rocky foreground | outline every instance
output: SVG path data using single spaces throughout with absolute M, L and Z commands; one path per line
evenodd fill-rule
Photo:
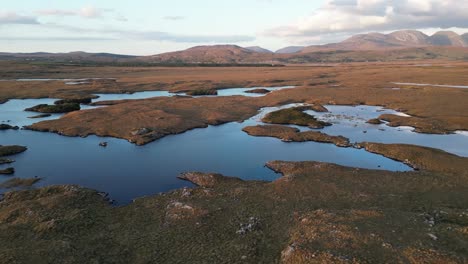
M 199 186 L 192 189 L 183 189 L 160 195 L 138 199 L 125 207 L 112 207 L 105 196 L 98 192 L 74 186 L 56 186 L 6 193 L 0 203 L 0 257 L 6 263 L 466 263 L 468 257 L 468 159 L 432 149 L 406 145 L 369 144 L 365 147 L 389 156 L 412 153 L 402 157 L 421 170 L 413 172 L 392 172 L 351 168 L 317 162 L 292 162 L 274 161 L 267 163 L 268 167 L 284 175 L 274 182 L 245 181 L 217 174 L 183 173 L 180 177 Z M 440 161 L 451 165 L 451 169 L 429 165 Z

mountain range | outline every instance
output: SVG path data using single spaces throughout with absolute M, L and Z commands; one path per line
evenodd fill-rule
M 0 60 L 40 60 L 66 62 L 135 63 L 176 64 L 266 64 L 332 62 L 394 60 L 405 59 L 434 59 L 438 58 L 449 59 L 459 59 L 468 60 L 468 33 L 461 35 L 451 31 L 440 31 L 430 36 L 416 30 L 401 30 L 389 34 L 373 33 L 355 35 L 341 42 L 321 45 L 285 47 L 275 52 L 256 46 L 243 48 L 235 45 L 196 46 L 185 50 L 165 53 L 148 56 L 135 56 L 101 53 L 72 52 L 68 53 L 0 53 Z

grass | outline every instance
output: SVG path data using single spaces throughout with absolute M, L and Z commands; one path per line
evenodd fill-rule
M 200 89 L 196 90 L 189 91 L 185 94 L 192 96 L 196 96 L 211 95 L 216 95 L 218 94 L 217 90 L 211 89 Z
M 26 187 L 30 187 L 41 180 L 41 178 L 25 178 L 27 179 L 19 178 L 14 178 L 0 184 L 0 188 L 11 189 L 11 188 Z
M 75 111 L 77 111 L 81 109 L 79 103 L 62 103 L 64 104 L 51 105 L 43 104 L 37 105 L 33 107 L 25 109 L 25 111 L 30 111 L 44 113 L 65 113 Z
M 13 145 L 11 146 L 0 146 L 0 157 L 14 155 L 20 153 L 21 153 L 27 150 L 27 148 L 22 146 Z
M 279 110 L 268 114 L 261 120 L 266 123 L 279 124 L 287 124 L 303 126 L 308 126 L 312 128 L 322 128 L 331 124 L 316 119 L 315 117 L 310 115 L 303 112 L 304 108 L 300 107 L 294 107 L 296 108 L 291 108 Z

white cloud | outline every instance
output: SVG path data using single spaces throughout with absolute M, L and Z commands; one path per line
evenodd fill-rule
M 39 24 L 39 23 L 35 17 L 28 16 L 24 16 L 13 12 L 0 12 L 0 25 L 5 24 Z
M 87 6 L 81 8 L 77 10 L 52 9 L 37 10 L 37 14 L 41 16 L 78 16 L 84 18 L 92 18 L 90 19 L 103 18 L 106 13 L 111 13 L 115 11 L 111 9 L 98 8 L 91 6 Z M 123 15 L 119 14 L 120 15 L 114 16 L 115 20 L 122 21 L 128 21 Z
M 450 0 L 355 0 L 329 0 L 324 5 L 309 16 L 299 19 L 296 22 L 267 30 L 262 34 L 272 37 L 276 37 L 287 38 L 294 41 L 299 41 L 308 38 L 316 38 L 322 35 L 348 35 L 365 32 L 374 31 L 387 31 L 403 29 L 453 28 L 451 27 L 464 28 L 468 28 L 468 1 Z
M 164 19 L 167 20 L 174 20 L 172 21 L 183 20 L 187 18 L 183 16 L 182 16 L 165 16 Z

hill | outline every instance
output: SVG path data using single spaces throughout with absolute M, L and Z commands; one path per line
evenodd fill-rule
M 271 53 L 269 54 L 273 53 L 273 52 L 267 49 L 262 48 L 262 47 L 257 46 L 253 46 L 251 47 L 247 47 L 244 49 L 248 49 L 248 50 L 260 53 Z

